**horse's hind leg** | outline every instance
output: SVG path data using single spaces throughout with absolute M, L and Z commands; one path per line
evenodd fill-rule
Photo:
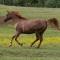
M 39 38 L 39 43 L 37 47 L 38 49 L 40 47 L 43 40 L 43 34 L 41 34 Z
M 39 39 L 39 35 L 40 34 L 36 33 L 36 39 L 33 43 L 32 41 L 31 48 L 34 44 L 34 43 L 38 41 Z

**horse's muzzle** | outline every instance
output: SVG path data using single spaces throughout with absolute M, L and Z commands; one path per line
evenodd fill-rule
M 6 22 L 8 21 L 11 20 L 11 18 L 7 18 L 3 21 Z

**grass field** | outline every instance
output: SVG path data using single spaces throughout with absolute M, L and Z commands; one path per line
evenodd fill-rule
M 41 48 L 37 49 L 38 48 L 34 48 L 37 46 L 38 42 L 32 47 L 30 47 L 31 41 L 32 43 L 35 39 L 35 34 L 25 35 L 22 34 L 21 37 L 18 38 L 20 42 L 24 44 L 23 47 L 20 47 L 14 40 L 13 46 L 9 48 L 8 46 L 9 46 L 11 38 L 13 35 L 15 31 L 15 29 L 13 25 L 7 23 L 5 24 L 0 26 L 0 60 L 60 60 L 60 31 L 55 30 L 57 29 L 52 28 L 48 28 L 45 33 L 44 36 L 44 40 L 41 46 Z M 0 16 L 5 16 L 7 10 L 12 11 L 16 10 L 17 11 L 18 11 L 24 16 L 30 19 L 34 19 L 37 18 L 42 19 L 46 19 L 54 17 L 58 18 L 59 22 L 60 20 L 60 8 L 41 8 L 27 7 L 22 7 L 8 6 L 0 5 Z

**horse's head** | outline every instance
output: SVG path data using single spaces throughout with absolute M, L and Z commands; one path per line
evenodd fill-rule
M 9 12 L 9 10 L 7 14 L 6 13 L 6 17 L 4 21 L 5 22 L 6 22 L 12 19 L 13 19 L 13 12 Z
M 25 18 L 20 15 L 19 14 L 19 13 L 15 11 L 9 12 L 9 10 L 4 21 L 4 22 L 8 22 L 7 21 L 16 19 L 17 21 L 17 18 L 25 20 L 27 19 Z

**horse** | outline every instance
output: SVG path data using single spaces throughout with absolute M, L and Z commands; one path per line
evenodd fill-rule
M 22 47 L 23 43 L 21 43 L 16 39 L 20 36 L 18 35 L 25 34 L 31 34 L 35 33 L 36 35 L 36 40 L 31 43 L 31 48 L 35 43 L 35 42 L 39 41 L 37 48 L 39 48 L 40 47 L 43 40 L 43 35 L 46 30 L 48 25 L 55 26 L 53 27 L 59 30 L 60 30 L 59 27 L 58 20 L 56 18 L 52 18 L 47 20 L 36 19 L 34 20 L 30 20 L 22 16 L 17 12 L 15 11 L 10 11 L 12 12 L 8 12 L 6 15 L 6 19 L 5 17 L 4 22 L 6 22 L 11 20 L 15 21 L 15 20 L 19 21 L 15 23 L 17 23 L 16 27 L 16 31 L 12 38 L 11 42 L 9 43 L 12 43 L 8 46 L 12 46 L 13 39 L 14 40 L 19 44 L 17 45 L 21 45 Z

